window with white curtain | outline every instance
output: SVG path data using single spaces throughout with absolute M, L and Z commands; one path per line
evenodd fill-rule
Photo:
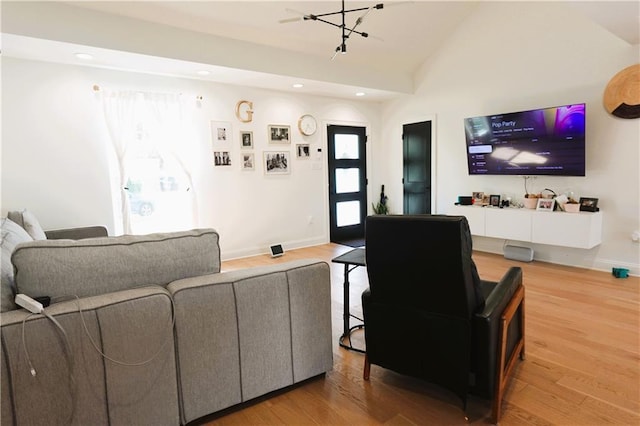
M 149 93 L 130 91 L 103 91 L 102 96 L 104 111 L 110 137 L 118 162 L 118 195 L 116 202 L 120 207 L 114 210 L 121 212 L 124 233 L 141 234 L 189 229 L 194 227 L 196 220 L 195 193 L 192 189 L 191 166 L 194 155 L 193 133 L 186 120 L 180 95 Z

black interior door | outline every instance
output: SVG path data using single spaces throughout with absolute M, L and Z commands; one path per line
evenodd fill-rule
M 363 244 L 364 236 L 364 223 L 367 212 L 366 149 L 366 131 L 364 127 L 341 126 L 331 125 L 328 129 L 328 154 L 330 241 L 351 246 L 359 246 Z
M 404 214 L 431 214 L 431 169 L 432 121 L 423 122 L 403 125 L 403 210 Z

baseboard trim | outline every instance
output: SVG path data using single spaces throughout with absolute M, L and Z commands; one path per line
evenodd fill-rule
M 266 254 L 270 253 L 269 245 L 265 244 L 264 246 L 257 246 L 232 250 L 221 249 L 221 260 L 232 260 Z M 286 241 L 280 242 L 285 250 L 285 251 L 325 244 L 329 242 L 325 237 L 317 237 L 303 240 Z
M 590 255 L 581 256 L 574 253 L 565 257 L 566 261 L 561 261 L 556 258 L 549 257 L 547 250 L 541 249 L 543 246 L 518 242 L 514 240 L 513 244 L 534 249 L 534 261 L 539 261 L 554 264 L 600 271 L 611 273 L 612 268 L 625 268 L 629 270 L 629 275 L 634 276 L 640 276 L 640 263 L 627 262 L 604 258 L 597 256 L 597 252 L 586 250 L 584 252 Z M 504 255 L 503 249 L 504 245 L 504 240 L 474 237 L 474 250 L 493 254 Z M 567 253 L 571 251 L 581 249 L 566 249 Z

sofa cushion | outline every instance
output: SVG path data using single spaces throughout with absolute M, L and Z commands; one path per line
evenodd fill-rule
M 220 266 L 219 241 L 217 232 L 212 229 L 197 229 L 188 231 L 77 240 L 53 240 L 35 241 L 18 245 L 11 258 L 15 269 L 15 283 L 18 291 L 34 297 L 47 296 L 51 297 L 74 296 L 85 297 L 149 285 L 165 286 L 174 280 L 219 272 Z
M 14 300 L 16 292 L 15 288 L 13 267 L 11 263 L 11 256 L 16 246 L 20 243 L 32 241 L 32 237 L 20 226 L 8 218 L 2 218 L 1 231 L 1 270 L 0 293 L 1 302 L 0 311 L 1 312 L 17 309 Z
M 166 288 L 174 296 L 176 317 L 176 345 L 184 424 L 206 415 L 331 370 L 333 364 L 331 316 L 331 276 L 329 265 L 323 261 L 311 259 L 300 259 L 268 266 L 249 268 L 190 278 L 173 282 Z
M 0 350 L 2 393 L 0 425 L 159 425 L 175 426 L 179 424 L 179 410 L 176 361 L 172 325 L 172 304 L 169 293 L 161 287 L 153 286 L 75 300 L 62 301 L 47 307 L 47 314 L 56 319 L 67 334 L 64 340 L 48 318 L 20 309 L 0 315 L 2 343 Z M 90 336 L 98 348 L 112 360 L 139 365 L 129 366 L 118 364 L 100 355 L 91 342 Z M 36 378 L 30 375 L 30 363 L 37 372 Z M 74 367 L 74 376 L 69 375 L 70 364 Z M 68 419 L 73 409 L 73 420 Z
M 12 211 L 8 212 L 8 218 L 16 223 L 26 230 L 27 233 L 31 236 L 33 240 L 46 240 L 47 238 L 45 233 L 39 222 L 33 213 L 25 209 L 21 211 Z

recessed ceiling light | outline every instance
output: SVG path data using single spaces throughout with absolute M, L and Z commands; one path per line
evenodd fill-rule
M 77 53 L 76 52 L 75 57 L 82 60 L 92 60 L 93 58 L 93 56 L 89 54 L 85 53 Z
M 296 88 L 300 88 L 304 87 L 304 85 L 299 83 L 293 84 L 293 87 Z
M 205 76 L 210 74 L 210 71 L 205 70 L 204 70 L 197 71 L 197 74 L 200 75 Z
M 363 92 L 357 92 L 356 91 L 355 96 L 360 97 L 365 96 L 365 93 Z

